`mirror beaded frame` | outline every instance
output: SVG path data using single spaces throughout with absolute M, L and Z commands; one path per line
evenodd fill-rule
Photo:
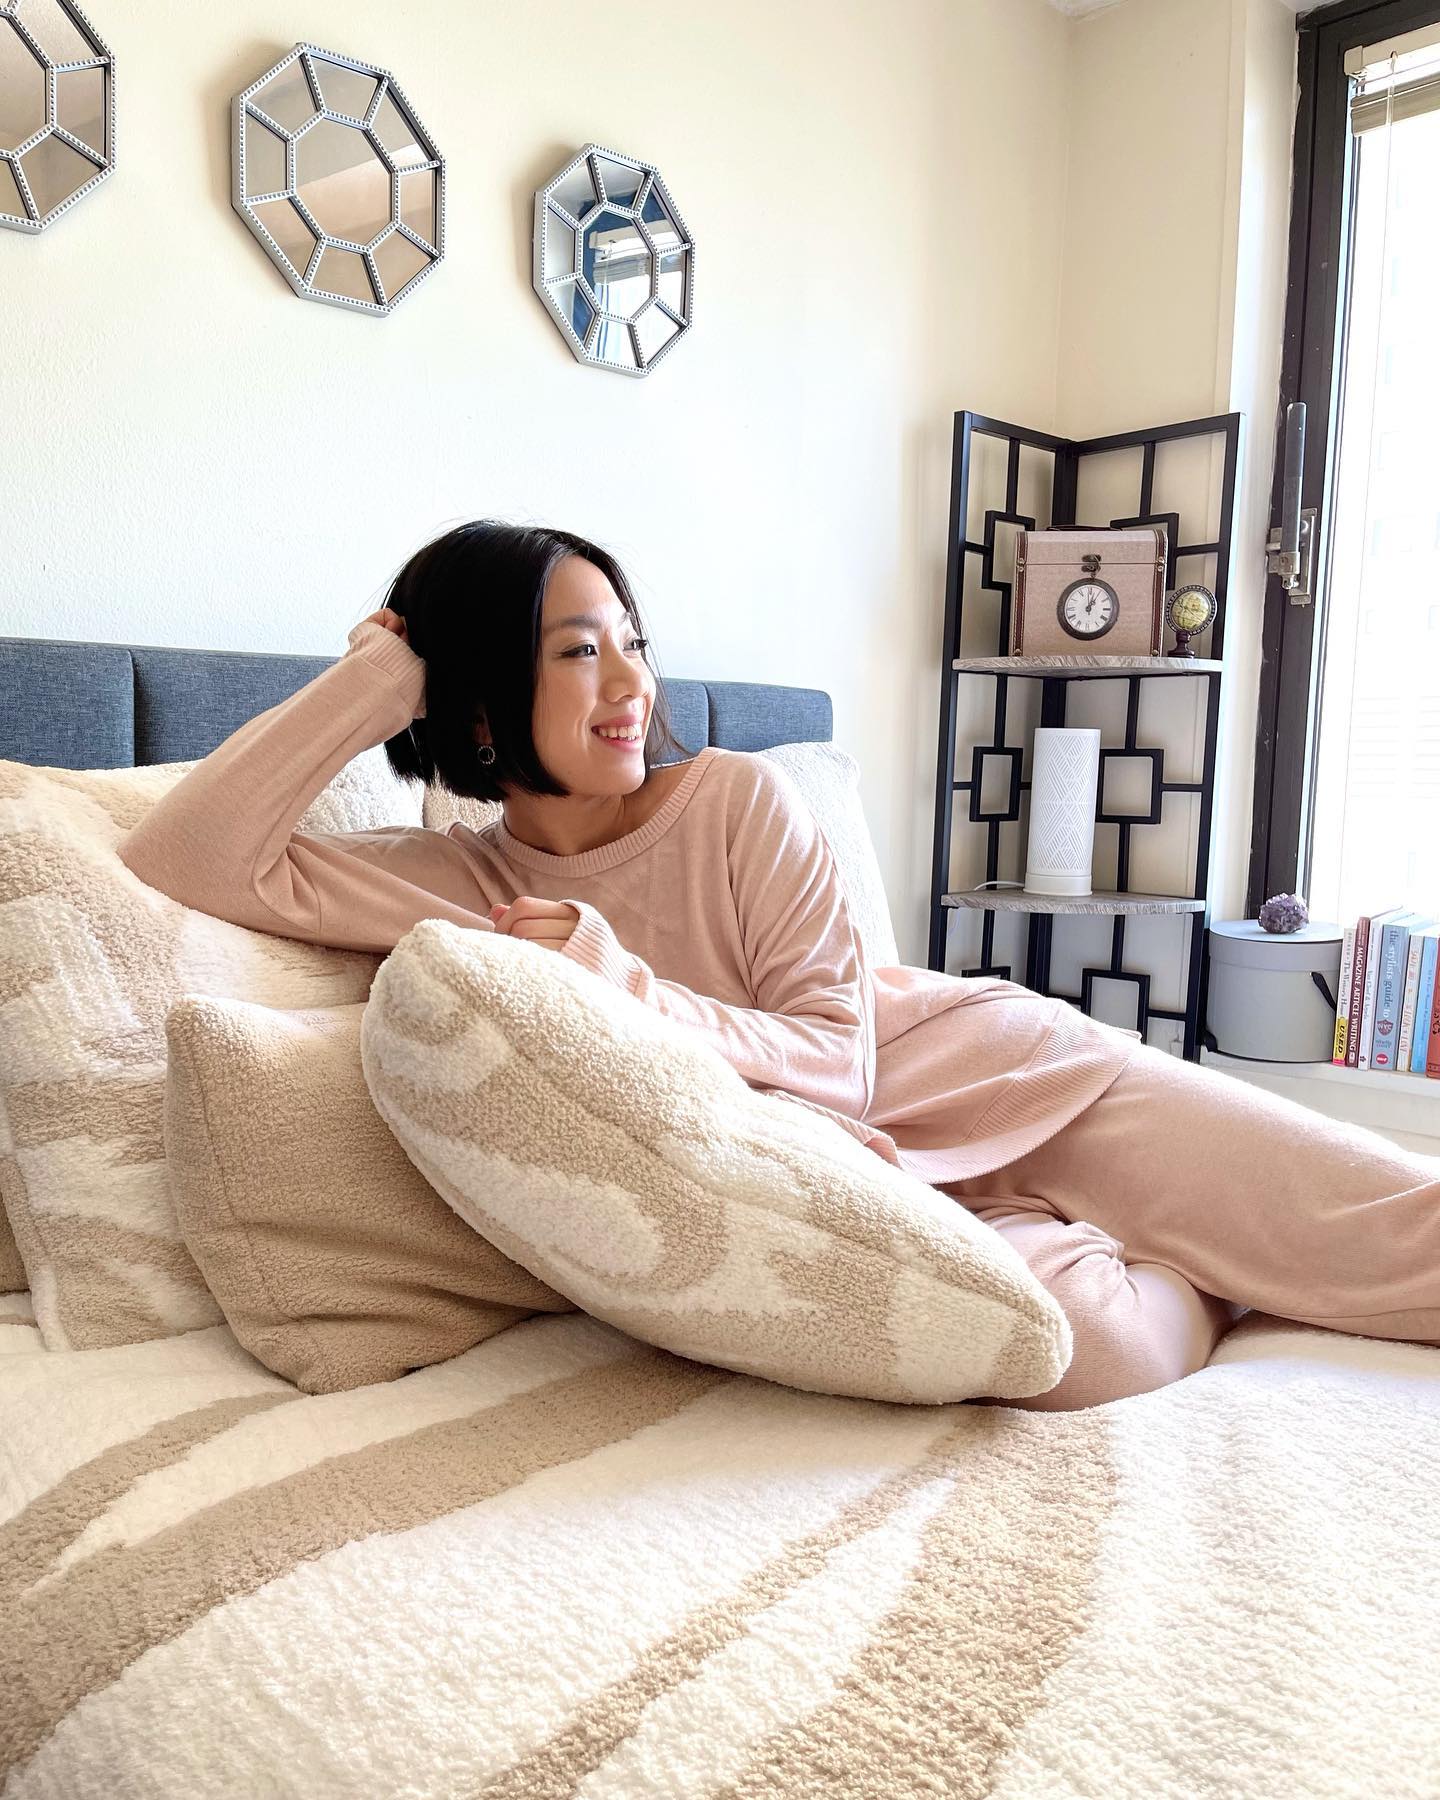
M 590 142 L 536 192 L 533 234 L 533 284 L 577 361 L 634 376 L 645 376 L 690 329 L 693 322 L 694 240 L 656 166 Z M 599 229 L 607 214 L 613 224 L 607 233 Z
M 74 0 L 0 0 L 0 98 L 14 100 L 10 117 L 23 116 L 27 98 L 23 92 L 7 93 L 7 87 L 26 85 L 35 128 L 9 147 L 0 142 L 0 227 L 35 234 L 47 228 L 104 180 L 115 168 L 115 88 L 113 55 Z M 71 129 L 73 116 L 62 124 L 62 94 L 77 96 L 88 136 Z M 97 106 L 93 88 L 87 98 L 75 79 L 97 71 L 100 87 Z M 15 74 L 34 62 L 28 80 Z M 12 79 L 7 83 L 5 49 Z
M 383 317 L 414 290 L 444 257 L 445 161 L 390 71 L 309 43 L 300 43 L 232 101 L 232 203 L 297 296 Z M 388 188 L 387 217 L 379 224 L 372 210 L 363 235 L 344 235 L 330 215 L 316 216 L 317 193 L 323 181 L 348 178 L 349 193 L 338 192 L 326 201 L 359 201 L 362 212 L 374 198 L 377 172 Z M 336 132 L 353 133 L 363 146 L 359 161 L 307 180 L 300 169 L 306 137 L 327 124 L 330 147 L 347 144 Z M 284 181 L 278 187 L 265 178 L 277 167 L 282 144 Z M 370 195 L 358 192 L 368 162 Z M 343 102 L 364 101 L 345 111 Z M 288 114 L 279 119 L 266 106 Z

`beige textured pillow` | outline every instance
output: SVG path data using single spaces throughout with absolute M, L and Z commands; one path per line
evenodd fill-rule
M 100 771 L 73 771 L 0 761 L 0 1191 L 33 1296 L 38 1326 L 50 1350 L 98 1348 L 169 1335 L 220 1322 L 222 1315 L 185 1248 L 166 1185 L 162 1138 L 166 1012 L 185 993 L 242 997 L 277 1006 L 333 1005 L 364 1000 L 380 958 L 252 931 L 185 908 L 142 883 L 116 856 L 116 846 L 194 762 Z M 305 830 L 370 829 L 381 823 L 418 824 L 421 791 L 394 778 L 378 745 L 346 765 L 298 823 Z
M 756 1093 L 706 1042 L 569 960 L 529 942 L 432 919 L 415 924 L 380 967 L 361 1025 L 364 1076 L 378 1110 L 423 1175 L 474 1230 L 591 1314 L 671 1352 L 811 1390 L 910 1403 L 1021 1397 L 1049 1390 L 1068 1367 L 1073 1345 L 1066 1315 L 1003 1238 L 960 1205 L 866 1149 L 833 1121 L 773 1093 Z
M 23 1291 L 28 1285 L 22 1261 L 7 1216 L 0 1210 L 0 1294 Z
M 163 1135 L 171 1190 L 184 1240 L 239 1342 L 265 1365 L 311 1394 L 380 1383 L 454 1356 L 535 1312 L 574 1311 L 572 1304 L 465 1226 L 411 1163 L 369 1099 L 359 1056 L 363 1004 L 285 1011 L 236 1000 L 189 998 L 176 1003 L 167 1015 L 168 1066 Z

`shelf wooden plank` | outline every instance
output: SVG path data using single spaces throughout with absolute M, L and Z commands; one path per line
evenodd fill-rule
M 1011 889 L 980 889 L 942 894 L 942 904 L 947 907 L 1019 912 L 1066 914 L 1177 914 L 1203 912 L 1206 902 L 1202 899 L 1141 893 L 1096 892 L 1084 897 L 1065 897 L 1030 894 Z
M 1223 661 L 1194 658 L 1133 656 L 1086 656 L 1064 657 L 998 656 L 952 659 L 952 669 L 963 672 L 1074 679 L 1116 679 L 1130 673 L 1148 676 L 1215 674 L 1223 672 Z
M 1202 1048 L 1201 1060 L 1225 1072 L 1265 1075 L 1276 1078 L 1301 1078 L 1369 1087 L 1383 1093 L 1421 1096 L 1440 1107 L 1440 1080 L 1408 1071 L 1364 1069 L 1338 1066 L 1329 1061 L 1287 1062 L 1242 1058 Z

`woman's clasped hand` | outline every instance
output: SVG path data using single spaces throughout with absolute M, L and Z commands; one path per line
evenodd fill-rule
M 580 913 L 568 903 L 521 895 L 511 904 L 498 903 L 490 909 L 489 917 L 495 930 L 506 935 L 526 939 L 548 949 L 561 951 L 579 922 Z

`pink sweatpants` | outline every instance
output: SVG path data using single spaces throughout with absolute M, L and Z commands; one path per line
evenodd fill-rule
M 1071 1321 L 1075 1353 L 1062 1381 L 1043 1395 L 1003 1403 L 1038 1410 L 1075 1410 L 1155 1389 L 1204 1367 L 1221 1335 L 1248 1309 L 1354 1334 L 1440 1345 L 1440 1163 L 1209 1068 L 1143 1046 L 1102 1097 L 1038 1149 L 997 1171 L 941 1186 L 1010 1241 Z

